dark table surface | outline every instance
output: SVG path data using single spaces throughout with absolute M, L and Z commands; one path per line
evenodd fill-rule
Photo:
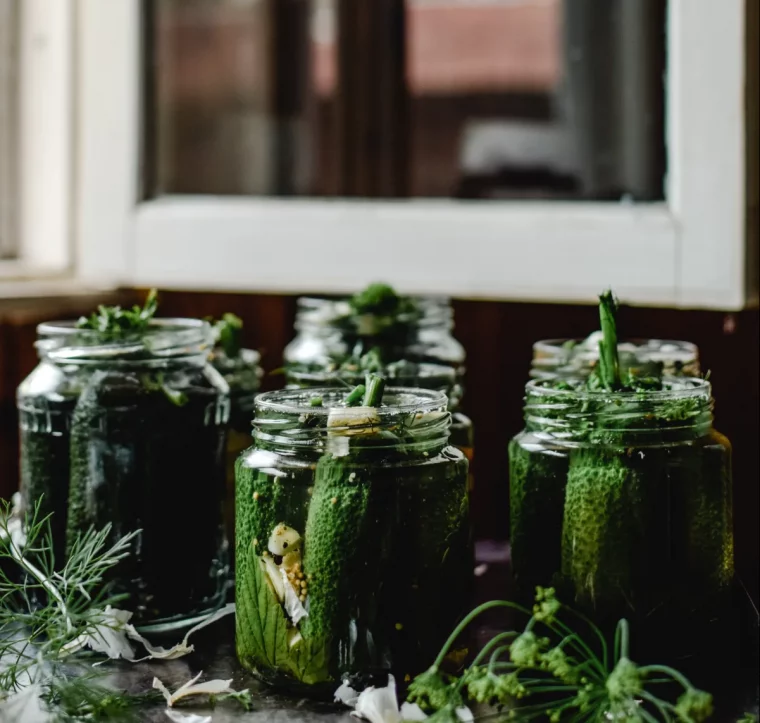
M 180 706 L 178 710 L 186 714 L 211 715 L 213 723 L 346 723 L 355 722 L 348 709 L 280 695 L 263 686 L 237 663 L 234 648 L 234 626 L 230 617 L 196 633 L 191 640 L 197 650 L 192 654 L 174 661 L 152 661 L 135 664 L 121 663 L 113 664 L 113 681 L 118 688 L 134 692 L 150 690 L 154 676 L 159 677 L 171 692 L 202 671 L 202 680 L 219 679 L 232 679 L 234 690 L 248 688 L 253 696 L 253 710 L 245 711 L 234 702 L 223 702 L 214 708 L 204 707 L 191 699 L 189 704 Z M 508 562 L 508 547 L 485 544 L 478 548 L 479 571 L 476 603 L 491 599 L 509 599 L 512 595 Z M 756 670 L 749 678 L 732 710 L 715 717 L 717 723 L 736 721 L 743 712 L 758 713 L 758 690 Z M 162 702 L 145 709 L 141 717 L 144 723 L 167 723 L 166 708 Z M 756 612 L 748 600 L 752 629 L 746 634 L 756 641 L 758 624 Z M 493 629 L 483 628 L 478 635 L 486 639 Z M 757 650 L 753 641 L 751 655 L 757 664 Z

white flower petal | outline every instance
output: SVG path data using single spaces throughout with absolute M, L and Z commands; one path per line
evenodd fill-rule
M 44 706 L 40 696 L 41 691 L 39 685 L 30 685 L 0 702 L 0 723 L 51 723 L 56 719 Z
M 339 688 L 335 692 L 334 696 L 335 702 L 340 702 L 349 707 L 355 707 L 359 697 L 359 693 L 346 682 L 343 682 Z
M 204 619 L 188 631 L 181 642 L 169 649 L 158 646 L 153 646 L 149 641 L 139 634 L 132 625 L 126 625 L 126 630 L 128 637 L 141 643 L 148 653 L 145 657 L 130 661 L 139 662 L 149 659 L 158 659 L 167 660 L 180 658 L 194 651 L 194 646 L 187 643 L 192 634 L 226 616 L 235 612 L 235 603 L 230 603 Z
M 402 721 L 423 721 L 427 720 L 428 716 L 419 706 L 418 704 L 414 703 L 404 702 L 401 707 L 400 712 Z
M 396 693 L 395 679 L 389 674 L 389 682 L 387 687 L 383 688 L 370 687 L 361 692 L 356 703 L 355 710 L 350 714 L 356 717 L 361 718 L 371 723 L 400 723 L 401 721 Z
M 195 695 L 217 695 L 225 693 L 232 693 L 236 692 L 231 687 L 232 679 L 226 680 L 215 679 L 201 683 L 195 683 L 201 677 L 202 673 L 200 673 L 181 686 L 173 693 L 169 691 L 159 678 L 153 678 L 153 688 L 158 689 L 167 701 L 167 705 L 171 707 L 183 698 Z
M 96 623 L 92 632 L 78 637 L 66 645 L 61 652 L 63 656 L 70 655 L 86 648 L 105 654 L 112 659 L 121 658 L 130 662 L 139 662 L 150 659 L 176 659 L 193 652 L 194 646 L 189 644 L 188 640 L 191 635 L 201 629 L 234 612 L 235 604 L 231 603 L 206 617 L 188 631 L 181 642 L 169 649 L 153 645 L 129 623 L 133 613 L 108 606 L 96 619 Z M 128 639 L 141 643 L 148 655 L 140 658 L 135 658 L 134 650 Z
M 166 688 L 162 681 L 155 676 L 152 683 L 152 688 L 159 690 L 165 699 L 167 703 L 167 705 L 171 705 L 171 695 L 170 691 Z
M 127 638 L 127 634 L 132 613 L 107 606 L 105 610 L 101 612 L 95 617 L 96 621 L 92 632 L 78 637 L 66 645 L 62 651 L 63 655 L 69 655 L 85 648 L 89 648 L 96 652 L 103 653 L 112 659 L 122 658 L 129 661 L 134 660 L 134 651 Z
M 457 716 L 462 723 L 473 723 L 475 717 L 468 707 L 461 707 L 456 709 Z
M 172 696 L 173 699 L 175 697 L 180 693 L 185 690 L 190 688 L 195 685 L 202 675 L 202 671 L 201 671 L 188 681 L 179 687 L 176 692 Z
M 165 712 L 166 716 L 174 723 L 212 723 L 212 717 L 209 715 L 204 716 L 200 715 L 181 712 L 175 709 L 166 709 Z

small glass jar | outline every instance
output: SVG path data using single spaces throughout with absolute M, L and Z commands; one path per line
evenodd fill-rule
M 79 533 L 93 526 L 98 530 L 110 523 L 112 539 L 140 529 L 132 554 L 115 569 L 114 590 L 129 595 L 123 606 L 134 613 L 136 623 L 147 630 L 166 630 L 184 626 L 223 602 L 227 584 L 227 549 L 222 522 L 224 491 L 224 441 L 229 412 L 229 387 L 208 362 L 212 330 L 206 322 L 189 319 L 153 319 L 146 331 L 107 337 L 97 331 L 77 329 L 75 322 L 52 322 L 39 325 L 37 347 L 41 362 L 19 387 L 17 397 L 20 420 L 21 488 L 26 509 L 42 498 L 42 512 L 52 512 L 56 554 L 61 561 Z
M 450 418 L 442 392 L 389 388 L 380 408 L 344 406 L 344 390 L 328 388 L 264 393 L 255 400 L 254 446 L 242 454 L 236 466 L 236 557 L 237 651 L 240 662 L 270 684 L 331 697 L 343 674 L 356 674 L 368 681 L 375 674 L 392 670 L 402 680 L 428 667 L 447 635 L 469 605 L 473 567 L 468 513 L 467 460 L 461 452 L 448 444 Z
M 354 386 L 363 382 L 366 370 L 382 373 L 393 386 L 441 390 L 448 396 L 451 415 L 450 442 L 464 453 L 472 463 L 474 435 L 472 421 L 460 411 L 464 391 L 465 349 L 453 336 L 453 311 L 449 300 L 434 298 L 415 299 L 414 311 L 398 317 L 392 326 L 385 326 L 369 314 L 358 317 L 352 316 L 348 301 L 303 297 L 298 300 L 295 337 L 284 350 L 286 382 L 288 388 L 306 388 L 332 386 Z
M 639 376 L 688 376 L 695 377 L 700 375 L 699 351 L 696 345 L 686 341 L 650 339 L 636 339 L 619 342 L 618 349 L 621 372 L 632 370 Z M 596 332 L 585 339 L 554 339 L 537 341 L 533 346 L 533 356 L 530 373 L 531 378 L 548 378 L 554 376 L 588 376 L 598 363 L 601 332 Z
M 229 387 L 230 393 L 230 413 L 226 445 L 226 484 L 225 521 L 228 539 L 234 542 L 234 509 L 235 463 L 240 453 L 252 444 L 251 420 L 253 415 L 255 397 L 259 390 L 263 372 L 260 365 L 260 353 L 251 349 L 240 349 L 236 356 L 230 357 L 218 345 L 213 351 L 210 361 L 214 368 L 223 376 Z
M 617 392 L 587 391 L 582 380 L 569 380 L 560 389 L 550 380 L 533 380 L 526 385 L 525 429 L 510 442 L 511 541 L 514 573 L 523 591 L 554 583 L 568 603 L 574 603 L 600 621 L 616 622 L 619 615 L 645 620 L 648 631 L 667 629 L 675 620 L 704 621 L 697 613 L 707 611 L 730 588 L 734 575 L 730 443 L 712 428 L 711 384 L 701 378 L 665 377 L 659 391 Z

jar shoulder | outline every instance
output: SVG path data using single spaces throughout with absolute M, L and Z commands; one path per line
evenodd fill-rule
M 449 445 L 437 451 L 410 456 L 405 454 L 393 454 L 380 459 L 372 459 L 361 456 L 356 458 L 346 457 L 345 464 L 347 468 L 357 468 L 378 467 L 386 470 L 415 468 L 420 470 L 443 469 L 448 468 L 455 473 L 462 467 L 466 472 L 468 462 L 466 456 L 456 447 Z M 254 444 L 239 454 L 236 464 L 238 468 L 261 471 L 269 474 L 285 476 L 303 470 L 314 470 L 319 462 L 319 455 L 285 453 L 262 448 Z
M 43 398 L 60 398 L 76 396 L 81 390 L 82 378 L 73 367 L 62 367 L 46 361 L 41 361 L 20 384 L 17 389 L 17 399 L 20 403 L 27 399 Z
M 712 451 L 730 453 L 731 449 L 731 443 L 727 437 L 715 429 L 711 429 L 706 433 L 696 437 L 669 438 L 659 439 L 655 438 L 643 439 L 632 438 L 628 443 L 623 436 L 612 443 L 599 442 L 595 443 L 561 436 L 548 431 L 529 429 L 523 429 L 511 439 L 509 445 L 511 450 L 519 449 L 536 452 L 547 451 L 563 453 L 573 449 L 588 448 L 631 450 L 653 448 L 681 448 L 686 449 L 703 448 Z

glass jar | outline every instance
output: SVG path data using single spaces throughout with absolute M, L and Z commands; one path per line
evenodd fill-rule
M 618 348 L 621 372 L 632 370 L 639 376 L 700 376 L 699 350 L 696 345 L 685 341 L 650 339 L 634 339 L 619 343 Z M 597 364 L 599 357 L 599 344 L 602 332 L 596 332 L 585 339 L 555 339 L 538 341 L 534 344 L 530 374 L 531 378 L 547 378 L 553 376 L 587 376 Z
M 620 615 L 646 620 L 647 631 L 668 629 L 667 639 L 673 640 L 672 621 L 704 622 L 732 584 L 734 569 L 731 495 L 731 458 L 729 441 L 712 428 L 711 384 L 700 378 L 672 377 L 663 379 L 662 390 L 630 392 L 587 391 L 582 380 L 567 380 L 561 389 L 549 380 L 533 380 L 526 386 L 525 429 L 509 443 L 512 557 L 515 576 L 523 590 L 554 584 L 567 599 L 600 621 L 616 622 Z M 697 638 L 685 628 L 684 637 Z
M 112 539 L 140 529 L 132 554 L 115 569 L 114 589 L 129 596 L 123 605 L 135 614 L 135 622 L 146 629 L 165 630 L 184 626 L 223 602 L 227 584 L 227 549 L 222 522 L 224 490 L 224 441 L 229 412 L 229 385 L 207 362 L 212 331 L 206 322 L 189 319 L 154 319 L 145 331 L 117 336 L 77 328 L 75 322 L 52 322 L 39 325 L 37 347 L 41 363 L 19 387 L 17 397 L 20 420 L 21 486 L 26 509 L 42 498 L 43 511 L 53 513 L 56 554 L 61 560 L 80 532 L 110 524 Z
M 445 638 L 469 604 L 473 567 L 468 515 L 467 460 L 460 451 L 448 445 L 450 419 L 444 394 L 435 391 L 388 388 L 381 408 L 344 406 L 345 391 L 326 388 L 311 391 L 287 390 L 262 394 L 255 400 L 254 446 L 242 454 L 236 465 L 236 555 L 237 651 L 240 662 L 268 683 L 331 696 L 344 673 L 368 677 L 391 669 L 402 680 L 428 667 Z
M 215 347 L 210 360 L 214 368 L 223 376 L 229 387 L 230 393 L 230 413 L 226 446 L 226 484 L 225 521 L 228 539 L 234 542 L 234 509 L 235 463 L 240 453 L 252 444 L 251 424 L 255 397 L 259 390 L 263 372 L 260 366 L 260 353 L 251 349 L 239 349 L 237 355 L 230 358 L 221 347 Z
M 464 453 L 472 463 L 474 438 L 472 421 L 460 411 L 463 393 L 465 349 L 453 336 L 453 311 L 449 300 L 434 298 L 415 299 L 413 310 L 396 317 L 392 326 L 385 325 L 370 314 L 353 316 L 348 301 L 303 297 L 299 299 L 295 325 L 297 334 L 284 350 L 286 383 L 289 388 L 306 388 L 332 386 L 354 386 L 364 382 L 365 371 L 381 372 L 393 386 L 439 390 L 448 396 L 451 415 L 450 442 Z

